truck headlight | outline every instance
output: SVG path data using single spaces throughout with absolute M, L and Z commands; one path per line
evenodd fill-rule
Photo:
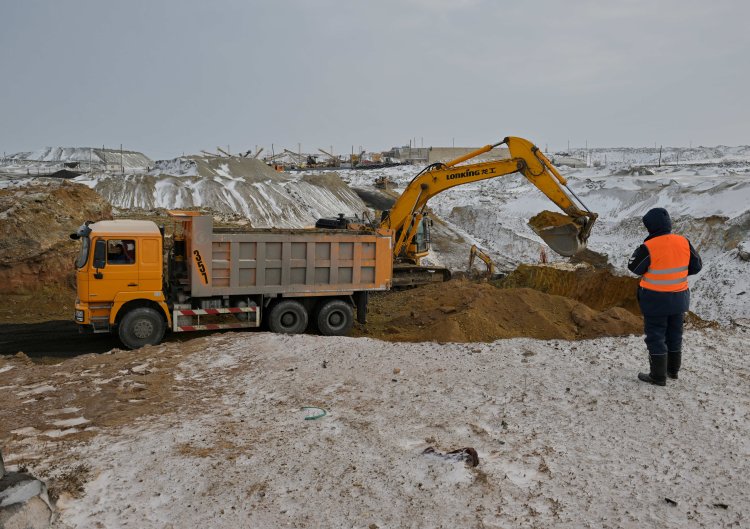
M 84 320 L 84 310 L 75 310 L 75 321 L 78 322 L 83 322 Z

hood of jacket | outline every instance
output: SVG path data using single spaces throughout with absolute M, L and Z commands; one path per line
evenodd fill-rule
M 672 225 L 671 219 L 665 208 L 653 208 L 644 215 L 642 219 L 644 225 L 648 230 L 650 238 L 671 233 Z

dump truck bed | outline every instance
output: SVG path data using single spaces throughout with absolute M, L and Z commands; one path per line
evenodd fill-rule
M 392 238 L 385 234 L 344 230 L 312 229 L 214 229 L 211 216 L 191 216 L 179 218 L 187 222 L 186 233 L 187 253 L 192 261 L 189 273 L 191 296 L 204 297 L 227 295 L 278 295 L 290 297 L 345 294 L 366 290 L 388 290 L 392 281 Z

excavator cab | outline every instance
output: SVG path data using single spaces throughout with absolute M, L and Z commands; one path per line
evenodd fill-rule
M 425 216 L 418 225 L 413 241 L 414 247 L 413 249 L 415 254 L 420 255 L 426 255 L 430 248 L 430 228 L 432 221 L 429 217 Z

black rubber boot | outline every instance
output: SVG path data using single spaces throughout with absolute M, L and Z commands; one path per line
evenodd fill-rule
M 675 351 L 671 352 L 668 352 L 667 359 L 667 376 L 672 379 L 678 379 L 678 373 L 680 369 L 681 365 L 681 351 Z
M 666 386 L 667 355 L 660 355 L 656 356 L 649 356 L 650 368 L 650 373 L 639 373 L 638 378 L 639 380 L 660 386 Z

